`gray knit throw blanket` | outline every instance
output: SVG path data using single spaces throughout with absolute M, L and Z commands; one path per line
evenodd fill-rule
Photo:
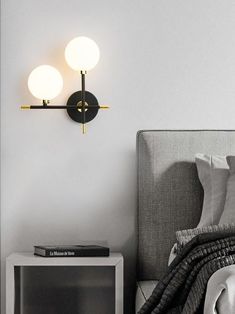
M 142 307 L 138 313 L 141 314 L 157 314 L 161 313 L 168 314 L 203 314 L 203 309 L 207 283 L 212 274 L 220 268 L 230 265 L 235 264 L 235 232 L 221 232 L 200 234 L 195 237 L 189 242 L 185 246 L 169 267 L 167 273 L 158 283 L 150 297 Z

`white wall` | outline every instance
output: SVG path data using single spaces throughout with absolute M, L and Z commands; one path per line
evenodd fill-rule
M 112 249 L 122 251 L 125 256 L 127 287 L 133 282 L 135 263 L 136 174 L 135 164 L 135 136 L 138 129 L 185 128 L 235 128 L 235 2 L 231 0 L 163 0 L 119 1 L 101 0 L 97 1 L 61 0 L 2 0 L 2 99 L 1 103 L 2 125 L 2 213 L 1 232 L 2 274 L 4 274 L 4 259 L 12 251 L 31 250 L 34 243 L 77 243 L 81 240 L 107 240 Z M 102 112 L 89 126 L 86 136 L 81 134 L 80 126 L 68 118 L 65 111 L 20 111 L 19 106 L 25 103 L 35 103 L 34 99 L 27 90 L 27 76 L 35 66 L 46 63 L 57 67 L 64 76 L 64 92 L 56 99 L 55 103 L 65 103 L 68 96 L 80 86 L 79 78 L 66 64 L 64 58 L 64 48 L 68 41 L 79 35 L 85 35 L 97 41 L 101 51 L 101 59 L 96 68 L 87 76 L 87 88 L 97 96 L 100 102 L 112 106 L 111 110 Z M 127 296 L 131 290 L 127 288 Z

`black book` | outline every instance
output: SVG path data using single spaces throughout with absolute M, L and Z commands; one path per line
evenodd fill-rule
M 34 255 L 36 255 L 44 257 L 102 257 L 109 256 L 109 248 L 101 246 L 95 245 L 68 245 L 70 246 L 64 245 L 59 245 L 57 246 L 34 246 Z

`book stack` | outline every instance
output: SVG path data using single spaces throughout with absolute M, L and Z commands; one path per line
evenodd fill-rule
M 105 257 L 109 256 L 109 249 L 110 248 L 96 245 L 68 245 L 70 246 L 64 245 L 60 245 L 56 246 L 34 246 L 34 255 L 36 255 L 44 257 Z

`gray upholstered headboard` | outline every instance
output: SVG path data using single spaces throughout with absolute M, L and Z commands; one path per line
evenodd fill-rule
M 235 131 L 194 130 L 172 131 L 165 131 L 161 130 L 155 131 L 138 131 L 137 138 L 138 172 L 138 280 L 159 279 L 166 270 L 169 253 L 175 238 L 175 231 L 196 226 L 200 218 L 203 196 L 203 191 L 197 175 L 196 167 L 194 161 L 195 153 L 220 154 L 224 155 L 235 154 Z

